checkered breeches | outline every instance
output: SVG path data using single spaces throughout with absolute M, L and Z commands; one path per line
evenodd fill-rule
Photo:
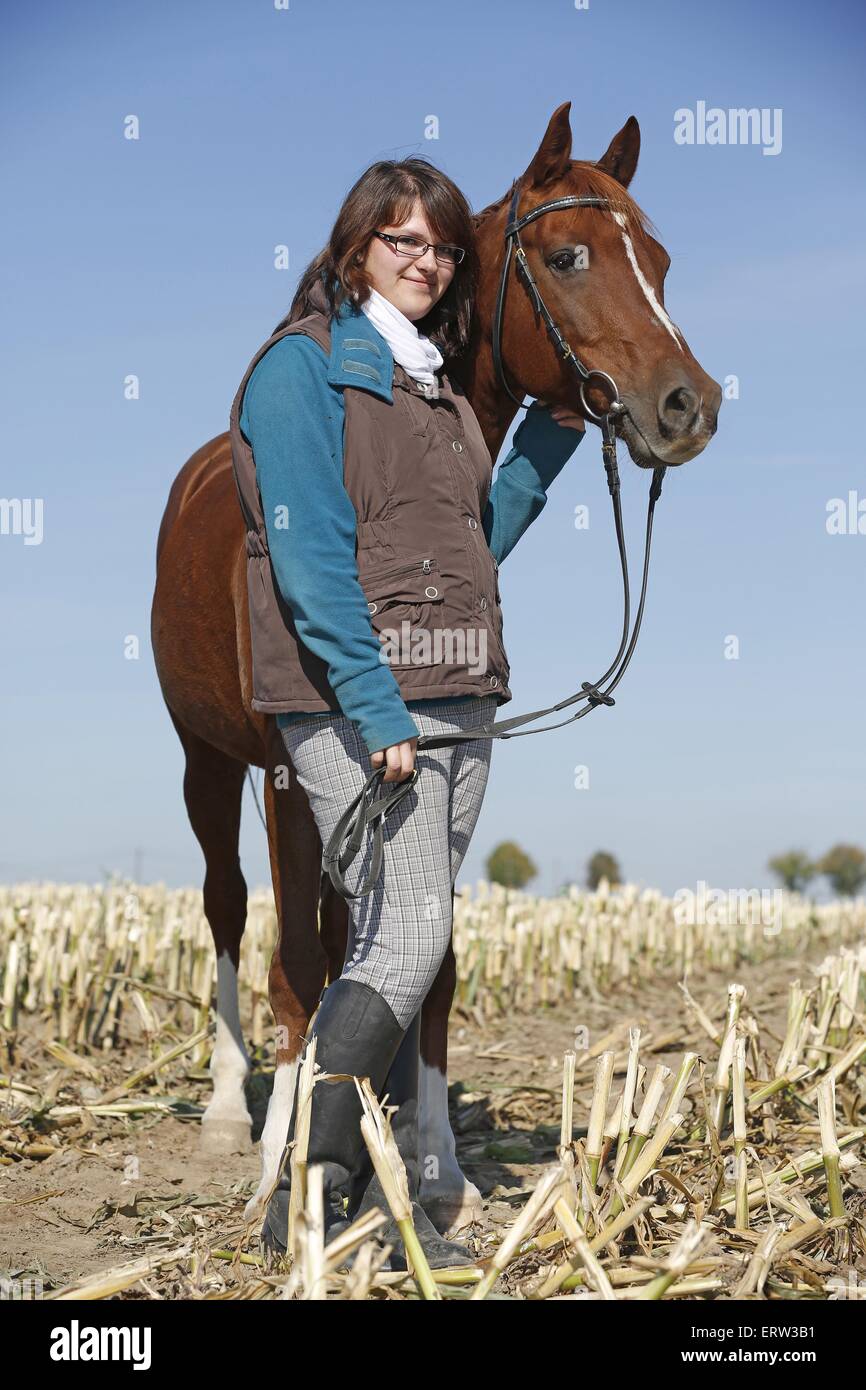
M 471 740 L 452 747 L 418 751 L 416 762 L 420 775 L 414 788 L 390 814 L 385 823 L 385 856 L 381 879 L 368 896 L 349 902 L 350 931 L 343 973 L 374 988 L 385 998 L 400 1023 L 407 1028 L 426 996 L 449 945 L 452 922 L 452 889 L 478 819 L 489 773 L 492 740 Z M 353 722 L 342 715 L 330 715 L 288 725 L 281 731 L 299 781 L 306 793 L 324 845 L 349 802 L 358 794 L 371 770 L 370 755 Z M 421 735 L 489 726 L 493 721 L 498 701 L 492 696 L 473 698 L 461 704 L 429 700 L 408 708 Z M 369 842 L 345 874 L 348 888 L 355 891 L 370 864 Z

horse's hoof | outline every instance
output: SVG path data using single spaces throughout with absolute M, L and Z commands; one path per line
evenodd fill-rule
M 447 1238 L 453 1238 L 456 1234 L 482 1219 L 483 1207 L 483 1199 L 479 1191 L 473 1184 L 467 1183 L 464 1189 L 425 1197 L 422 1192 L 421 1203 L 431 1222 L 441 1234 Z
M 264 1198 L 268 1195 L 257 1192 L 254 1196 L 249 1199 L 244 1209 L 243 1215 L 243 1219 L 246 1224 L 250 1224 L 257 1223 L 263 1219 L 267 1204 Z
M 252 1149 L 251 1126 L 249 1121 L 215 1118 L 211 1120 L 202 1119 L 199 1146 L 200 1151 L 211 1153 L 246 1153 Z

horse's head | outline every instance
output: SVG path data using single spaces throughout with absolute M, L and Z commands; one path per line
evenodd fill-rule
M 570 196 L 594 196 L 607 200 L 604 207 L 573 206 L 545 212 L 519 231 L 529 268 L 543 300 L 562 335 L 585 367 L 612 376 L 627 410 L 616 426 L 634 461 L 641 466 L 678 465 L 698 455 L 715 432 L 721 387 L 704 372 L 664 308 L 664 280 L 671 259 L 651 232 L 649 222 L 627 191 L 638 161 L 641 131 L 631 116 L 598 163 L 572 161 L 569 106 L 566 102 L 555 111 L 537 152 L 521 178 L 518 218 L 550 200 Z M 557 352 L 517 273 L 513 257 L 502 325 L 502 357 L 507 381 L 517 390 L 580 410 L 578 374 Z M 504 228 L 512 198 L 507 197 L 478 215 L 483 265 L 478 310 L 489 325 L 504 248 Z M 585 392 L 591 409 L 600 414 L 612 403 L 601 381 L 593 377 Z M 513 414 L 499 395 L 497 414 Z

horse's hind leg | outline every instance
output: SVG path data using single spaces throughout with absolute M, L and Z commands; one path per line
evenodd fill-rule
M 249 1146 L 251 1121 L 244 1090 L 250 1067 L 239 1018 L 238 977 L 240 945 L 246 921 L 247 887 L 241 871 L 238 851 L 242 796 L 246 765 L 216 749 L 173 719 L 186 754 L 184 793 L 189 820 L 204 854 L 206 868 L 203 891 L 204 911 L 213 935 L 217 958 L 217 1009 L 216 1038 L 210 1065 L 214 1094 L 202 1117 L 201 1143 L 206 1149 L 226 1152 Z
M 348 904 L 334 889 L 327 872 L 321 874 L 319 907 L 320 927 L 320 940 L 327 959 L 328 975 L 329 981 L 335 980 L 341 975 L 347 951 L 349 922 Z
M 326 976 L 327 956 L 319 937 L 318 914 L 322 845 L 305 792 L 298 783 L 284 743 L 274 720 L 269 719 L 266 734 L 266 765 L 265 802 L 270 861 L 278 924 L 278 933 L 269 973 L 269 996 L 276 1029 L 274 1084 L 261 1141 L 262 1172 L 258 1189 L 245 1208 L 245 1219 L 250 1222 L 260 1219 L 279 1176 L 295 1092 L 300 1059 L 308 1024 L 319 1002 Z
M 456 963 L 452 946 L 450 945 L 423 1005 L 421 1020 L 419 1106 L 419 1150 L 421 1166 L 420 1201 L 433 1224 L 444 1234 L 454 1235 L 482 1217 L 483 1201 L 480 1191 L 462 1172 L 457 1158 L 455 1137 L 449 1119 L 447 1065 L 449 1015 L 456 987 Z

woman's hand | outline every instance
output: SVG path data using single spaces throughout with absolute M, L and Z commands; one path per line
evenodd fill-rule
M 566 406 L 558 405 L 550 406 L 543 400 L 539 399 L 537 403 L 547 409 L 552 418 L 556 420 L 560 425 L 574 428 L 581 432 L 585 432 L 585 421 L 580 415 Z
M 417 738 L 413 738 L 371 754 L 371 763 L 374 768 L 381 767 L 385 763 L 388 769 L 382 779 L 384 783 L 400 782 L 409 777 L 414 769 L 417 746 Z

